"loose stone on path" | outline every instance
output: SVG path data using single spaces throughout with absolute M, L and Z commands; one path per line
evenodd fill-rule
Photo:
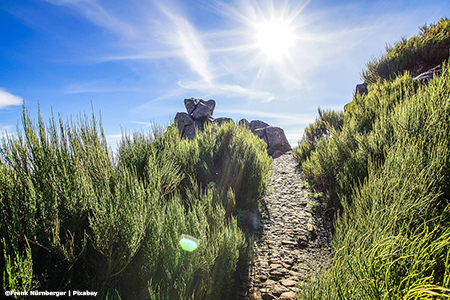
M 259 238 L 255 240 L 253 255 L 254 259 L 250 271 L 250 287 L 245 299 L 294 299 L 296 293 L 312 273 L 322 267 L 328 260 L 330 249 L 330 240 L 328 232 L 322 227 L 322 220 L 314 217 L 311 210 L 310 201 L 303 179 L 291 152 L 287 153 L 275 159 L 273 163 L 273 175 L 269 187 L 271 191 L 265 198 L 268 214 L 263 220 L 263 230 Z

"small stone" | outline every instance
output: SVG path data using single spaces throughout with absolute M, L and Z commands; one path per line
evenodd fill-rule
M 278 295 L 279 295 L 285 292 L 289 291 L 286 287 L 277 285 L 273 288 L 273 294 Z
M 289 247 L 293 247 L 297 245 L 297 243 L 289 240 L 283 240 L 282 243 L 283 244 Z
M 250 298 L 254 300 L 258 300 L 262 299 L 261 293 L 260 291 L 256 291 L 252 294 L 252 298 Z
M 270 293 L 269 294 L 269 289 L 261 289 L 261 293 L 262 297 L 263 300 L 271 300 L 276 298 L 275 296 Z M 263 291 L 263 290 L 267 290 L 268 291 Z
M 286 279 L 285 280 L 281 280 L 280 282 L 283 286 L 290 287 L 295 286 L 297 282 L 292 280 Z
M 295 293 L 290 291 L 288 292 L 286 292 L 282 293 L 279 299 L 282 300 L 280 299 L 287 300 L 294 299 L 295 297 Z
M 290 275 L 298 277 L 300 277 L 303 275 L 301 273 L 291 270 L 289 272 Z
M 257 280 L 258 278 L 260 282 L 263 282 L 267 280 L 267 276 L 263 275 L 260 275 L 256 276 Z
M 270 273 L 270 277 L 268 278 L 275 280 L 277 280 L 283 277 L 283 273 L 279 272 L 281 271 L 275 270 L 271 270 Z
M 270 267 L 270 269 L 277 269 L 282 267 L 282 265 L 280 264 L 271 264 Z
M 301 248 L 305 248 L 309 246 L 309 243 L 306 237 L 304 236 L 299 236 L 298 240 L 297 241 L 298 246 Z

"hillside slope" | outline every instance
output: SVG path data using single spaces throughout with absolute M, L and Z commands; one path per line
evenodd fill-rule
M 358 93 L 346 108 L 345 114 L 329 111 L 321 111 L 316 123 L 310 125 L 294 154 L 301 164 L 306 177 L 316 189 L 327 194 L 325 205 L 335 210 L 335 233 L 332 240 L 334 253 L 333 263 L 328 271 L 320 273 L 299 295 L 300 299 L 439 299 L 450 298 L 450 70 L 447 62 L 450 46 L 450 20 L 442 19 L 438 24 L 423 27 L 419 35 L 408 40 L 404 40 L 389 48 L 385 56 L 368 64 L 368 69 L 363 74 L 369 89 L 367 95 Z M 442 74 L 427 83 L 413 82 L 413 78 L 419 71 L 442 64 Z

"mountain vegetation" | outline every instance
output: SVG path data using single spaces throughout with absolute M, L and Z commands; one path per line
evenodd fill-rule
M 97 291 L 100 299 L 135 299 L 149 296 L 154 299 L 233 299 L 237 261 L 248 259 L 251 243 L 245 232 L 246 213 L 258 207 L 258 200 L 266 190 L 272 159 L 266 154 L 266 144 L 245 128 L 227 122 L 221 126 L 209 126 L 192 141 L 181 139 L 176 126 L 172 125 L 164 130 L 155 129 L 151 134 L 137 133 L 124 135 L 116 156 L 108 148 L 101 124 L 94 115 L 79 117 L 77 122 L 51 119 L 46 125 L 39 113 L 38 122 L 33 122 L 24 106 L 22 129 L 16 138 L 10 136 L 2 141 L 0 156 L 0 192 L 1 272 L 4 291 L 59 291 L 80 290 Z M 198 248 L 191 252 L 184 251 L 178 244 L 183 233 L 198 239 Z
M 369 63 L 363 77 L 368 85 L 368 95 L 356 93 L 352 102 L 346 106 L 345 113 L 321 109 L 315 123 L 309 126 L 294 153 L 307 179 L 316 190 L 326 194 L 324 205 L 335 211 L 333 242 L 334 256 L 329 269 L 320 271 L 298 295 L 298 299 L 446 299 L 450 297 L 450 66 L 448 61 L 450 45 L 450 20 L 444 18 L 436 24 L 422 27 L 420 33 L 410 39 L 403 39 L 392 47 L 387 47 L 387 52 L 384 56 Z M 442 74 L 427 82 L 413 82 L 414 76 L 438 65 L 442 66 Z
M 4 291 L 96 291 L 101 299 L 137 299 L 143 297 L 154 299 L 236 299 L 238 263 L 251 258 L 252 241 L 248 232 L 248 216 L 261 206 L 260 200 L 267 190 L 272 160 L 267 154 L 267 144 L 244 127 L 229 123 L 208 125 L 191 140 L 182 139 L 176 125 L 146 133 L 124 134 L 116 155 L 108 147 L 102 126 L 95 115 L 78 117 L 77 121 L 51 118 L 46 124 L 39 113 L 37 122 L 32 120 L 24 105 L 22 123 L 17 135 L 4 138 L 0 144 L 0 274 Z M 322 198 L 326 211 L 334 211 L 333 240 L 334 256 L 328 269 L 319 271 L 296 296 L 301 299 L 450 299 L 450 66 L 448 61 L 450 46 L 450 20 L 443 19 L 437 23 L 422 27 L 418 35 L 387 47 L 385 55 L 370 62 L 362 75 L 368 87 L 368 94 L 356 93 L 344 112 L 320 109 L 315 123 L 310 125 L 293 153 L 311 186 Z M 439 65 L 443 68 L 441 74 L 428 82 L 415 82 L 412 77 Z M 187 235 L 195 237 L 199 247 L 191 253 L 180 248 L 180 238 Z

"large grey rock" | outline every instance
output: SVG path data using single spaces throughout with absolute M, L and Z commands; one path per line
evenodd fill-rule
M 261 139 L 263 139 L 263 140 L 268 146 L 268 142 L 266 134 L 266 128 L 257 128 L 253 133 Z
M 358 94 L 363 95 L 367 95 L 368 93 L 367 84 L 365 83 L 361 84 L 356 85 L 356 89 L 355 93 Z
M 250 124 L 248 120 L 244 118 L 240 120 L 239 119 L 238 126 L 243 126 L 248 129 L 250 128 Z
M 421 82 L 428 84 L 428 81 L 434 78 L 434 76 L 439 76 L 442 72 L 442 68 L 439 66 L 436 67 L 418 75 L 419 76 L 414 77 L 413 80 L 414 83 Z
M 204 129 L 204 125 L 207 123 L 211 123 L 215 121 L 216 120 L 212 117 L 208 117 L 204 116 L 194 120 L 194 124 L 199 130 L 203 131 Z
M 268 143 L 268 148 L 267 150 L 269 155 L 272 155 L 278 150 L 284 153 L 288 151 L 293 150 L 292 149 L 285 135 L 284 130 L 279 127 L 269 126 L 265 128 L 266 132 L 266 135 Z
M 186 126 L 182 135 L 182 138 L 186 138 L 190 140 L 193 140 L 195 138 L 196 128 L 194 124 L 193 124 Z
M 266 134 L 266 128 L 258 128 L 256 129 L 255 129 L 253 133 L 257 136 L 262 139 L 264 139 L 264 138 Z
M 190 98 L 188 99 L 184 99 L 184 103 L 188 114 L 191 115 L 197 106 L 201 99 L 194 98 Z
M 215 121 L 219 126 L 223 124 L 223 123 L 232 122 L 234 125 L 234 122 L 232 118 L 222 117 L 218 118 L 216 118 Z
M 255 132 L 256 129 L 268 127 L 270 125 L 260 120 L 252 120 L 249 125 L 249 129 L 253 132 Z
M 216 102 L 212 99 L 205 102 L 205 101 L 200 99 L 200 100 L 191 115 L 194 119 L 199 119 L 203 117 L 212 117 Z
M 178 112 L 175 117 L 174 121 L 177 125 L 179 131 L 181 135 L 182 135 L 185 129 L 185 127 L 194 123 L 194 120 L 186 113 Z

